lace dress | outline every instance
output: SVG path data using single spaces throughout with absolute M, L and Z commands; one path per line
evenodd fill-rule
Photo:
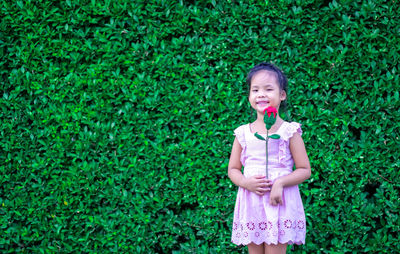
M 304 210 L 298 187 L 298 186 L 285 187 L 283 191 L 283 205 L 272 206 L 269 202 L 269 192 L 262 196 L 258 195 L 243 188 L 239 187 L 235 206 L 232 233 L 232 243 L 239 245 L 247 245 L 252 242 L 256 244 L 260 244 L 264 242 L 268 244 L 286 243 L 291 244 L 305 244 L 306 224 Z M 269 139 L 268 150 L 268 163 L 269 179 L 274 180 L 282 176 L 290 174 L 292 171 L 294 163 L 289 147 L 289 139 L 296 133 L 303 134 L 299 123 L 295 122 L 283 122 L 277 132 L 281 137 L 279 140 Z M 255 175 L 266 175 L 266 167 L 265 142 L 256 138 L 250 129 L 250 124 L 239 126 L 234 132 L 242 148 L 242 151 L 240 160 L 244 168 L 243 173 L 246 178 Z M 261 135 L 266 137 L 266 133 Z

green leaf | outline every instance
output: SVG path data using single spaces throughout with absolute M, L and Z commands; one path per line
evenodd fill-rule
M 261 140 L 264 140 L 265 142 L 265 138 L 260 135 L 256 132 L 254 135 L 255 137 Z
M 275 139 L 280 139 L 280 135 L 276 134 L 274 134 L 267 137 L 270 137 L 268 138 Z

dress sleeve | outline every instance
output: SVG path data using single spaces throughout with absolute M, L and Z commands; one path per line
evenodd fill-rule
M 244 149 L 246 144 L 245 139 L 244 126 L 241 126 L 239 127 L 234 130 L 234 134 L 239 142 L 242 148 L 243 149 Z
M 284 132 L 283 139 L 287 141 L 295 134 L 293 133 L 299 133 L 301 136 L 303 132 L 302 133 L 301 125 L 302 124 L 300 124 L 296 122 L 290 122 Z
M 288 164 L 288 158 L 290 161 L 291 157 L 291 156 L 288 157 L 289 152 L 290 154 L 289 147 L 289 141 L 290 139 L 296 132 L 302 135 L 302 133 L 301 124 L 300 124 L 296 122 L 290 122 L 292 123 L 288 123 L 282 133 L 279 145 L 279 158 L 278 156 L 279 163 L 286 165 Z

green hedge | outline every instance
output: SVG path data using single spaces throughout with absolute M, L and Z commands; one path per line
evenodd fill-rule
M 285 71 L 289 79 L 289 111 L 291 119 L 303 124 L 304 138 L 312 166 L 312 177 L 300 186 L 307 216 L 307 244 L 288 251 L 295 253 L 398 253 L 400 200 L 399 167 L 399 86 L 400 4 L 396 1 L 166 1 L 70 1 L 1 1 L 0 6 L 0 76 L 1 87 L 0 198 L 0 249 L 2 253 L 95 252 L 166 253 L 243 253 L 247 249 L 234 246 L 230 241 L 233 210 L 237 189 L 226 175 L 234 128 L 255 118 L 248 103 L 245 76 L 252 66 L 262 61 L 272 61 Z

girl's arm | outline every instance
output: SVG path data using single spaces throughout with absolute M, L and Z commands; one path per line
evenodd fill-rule
M 277 179 L 284 187 L 286 187 L 300 184 L 306 180 L 311 176 L 311 171 L 310 164 L 305 147 L 303 140 L 299 133 L 295 132 L 290 141 L 289 147 L 293 158 L 296 169 L 290 174 L 281 178 Z
M 293 172 L 288 175 L 278 178 L 273 185 L 271 192 L 270 201 L 272 205 L 282 204 L 282 194 L 283 188 L 300 184 L 306 180 L 311 176 L 311 170 L 309 161 L 303 140 L 299 133 L 296 132 L 291 138 L 289 146 L 296 168 Z
M 241 171 L 242 165 L 240 161 L 241 154 L 242 148 L 236 137 L 235 139 L 232 148 L 231 154 L 228 167 L 228 176 L 234 184 L 238 186 L 246 189 L 250 191 L 254 192 L 259 195 L 264 195 L 266 191 L 270 191 L 272 185 L 271 181 L 266 179 L 265 176 L 254 176 L 247 178 L 243 175 Z

